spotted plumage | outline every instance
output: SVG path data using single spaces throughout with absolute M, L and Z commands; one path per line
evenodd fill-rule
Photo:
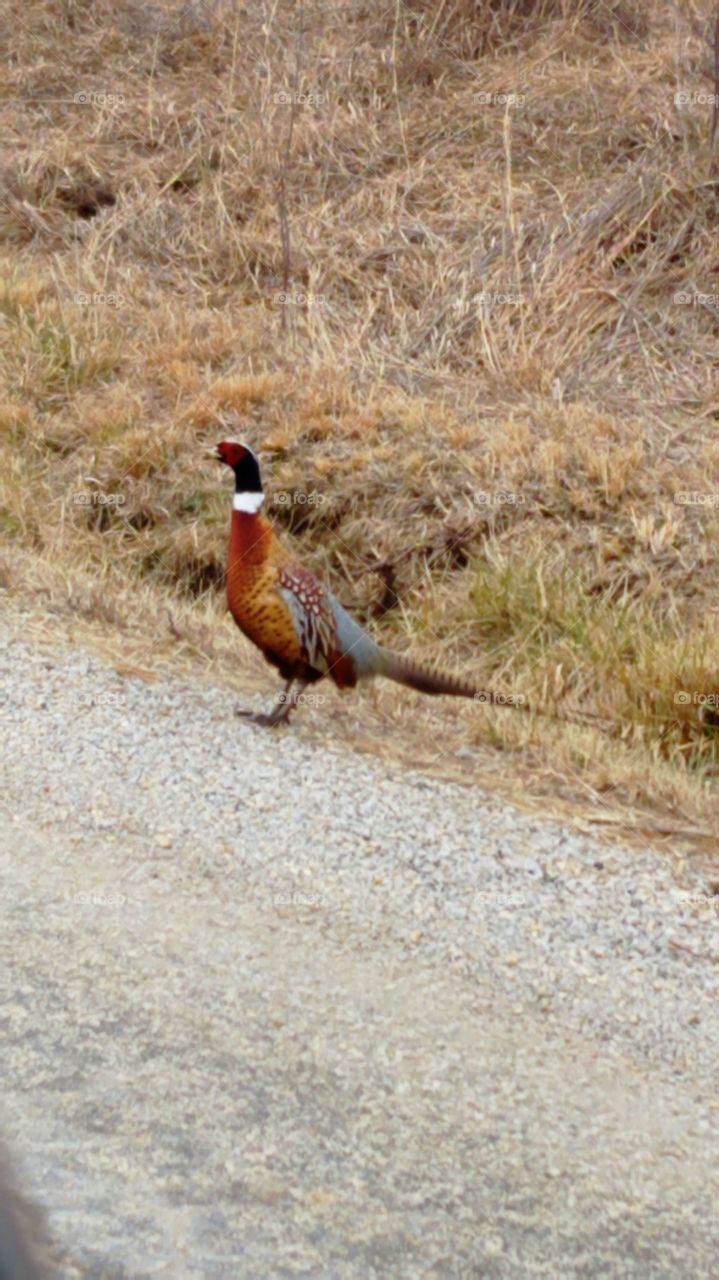
M 285 566 L 280 564 L 277 575 L 278 587 L 292 614 L 303 659 L 310 667 L 326 674 L 329 668 L 330 655 L 337 649 L 336 625 L 329 598 L 321 585 L 310 572 L 298 565 Z
M 425 669 L 381 647 L 361 628 L 310 571 L 301 565 L 276 535 L 271 524 L 262 513 L 262 488 L 258 460 L 250 447 L 228 439 L 217 446 L 216 458 L 233 469 L 235 484 L 227 572 L 227 604 L 236 623 L 286 681 L 285 693 L 271 714 L 251 717 L 258 723 L 273 725 L 287 721 L 304 686 L 328 677 L 341 689 L 354 687 L 360 679 L 381 675 L 426 693 L 455 695 L 470 698 L 480 696 L 480 691 L 462 681 Z M 483 701 L 494 701 L 494 694 L 483 693 Z

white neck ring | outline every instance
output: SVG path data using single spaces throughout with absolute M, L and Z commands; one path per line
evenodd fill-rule
M 264 500 L 264 494 L 261 492 L 235 492 L 233 499 L 233 510 L 249 514 L 257 513 L 260 509 Z

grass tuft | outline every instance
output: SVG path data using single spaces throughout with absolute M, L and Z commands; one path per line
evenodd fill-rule
M 554 710 L 600 717 L 582 731 L 532 725 L 534 767 L 672 811 L 682 820 L 711 821 L 708 787 L 717 770 L 719 452 L 716 359 L 719 256 L 704 73 L 712 5 L 696 2 L 691 20 L 672 4 L 625 0 L 453 0 L 330 7 L 307 3 L 297 79 L 297 6 L 282 1 L 266 12 L 230 4 L 61 6 L 42 0 L 31 8 L 13 3 L 3 92 L 6 139 L 0 219 L 0 497 L 8 573 L 27 554 L 84 617 L 96 609 L 107 626 L 179 600 L 178 619 L 220 608 L 229 500 L 224 480 L 203 449 L 228 434 L 246 438 L 262 453 L 271 515 L 344 601 L 385 640 Z M 481 733 L 517 756 L 530 752 L 520 717 L 486 711 Z M 287 256 L 280 236 L 282 198 L 290 238 Z

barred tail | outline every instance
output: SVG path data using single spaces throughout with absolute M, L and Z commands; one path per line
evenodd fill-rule
M 466 697 L 486 704 L 499 705 L 515 705 L 507 697 L 479 689 L 459 678 L 436 672 L 385 649 L 379 649 L 377 665 L 377 673 L 420 692 L 432 695 L 444 695 Z

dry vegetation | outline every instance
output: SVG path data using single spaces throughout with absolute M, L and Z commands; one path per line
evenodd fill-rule
M 41 586 L 56 604 L 131 630 L 172 601 L 178 643 L 211 651 L 210 632 L 221 610 L 228 491 L 202 449 L 228 430 L 262 449 L 274 514 L 349 606 L 389 641 L 567 716 L 579 711 L 601 717 L 591 729 L 564 731 L 555 722 L 472 708 L 462 726 L 554 778 L 669 815 L 680 824 L 710 826 L 719 712 L 675 695 L 719 695 L 717 606 L 719 506 L 719 242 L 710 150 L 712 5 L 610 0 L 407 0 L 334 5 L 48 1 L 6 6 L 0 308 L 3 319 L 0 471 L 6 587 L 21 594 Z M 690 506 L 675 499 L 686 491 L 706 496 Z

